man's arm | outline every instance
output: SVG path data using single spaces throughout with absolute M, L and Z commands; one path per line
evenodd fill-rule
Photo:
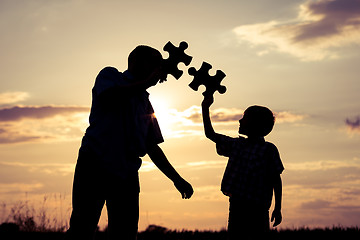
M 274 221 L 273 227 L 275 227 L 281 223 L 282 221 L 281 207 L 282 197 L 282 182 L 280 174 L 276 176 L 274 180 L 274 191 L 275 205 L 274 210 L 271 217 L 271 221 Z
M 216 133 L 213 128 L 210 117 L 210 111 L 209 109 L 213 102 L 214 101 L 213 96 L 205 96 L 203 101 L 202 104 L 202 113 L 205 136 L 214 142 L 216 142 L 217 138 L 218 138 L 219 134 Z
M 155 145 L 148 146 L 148 154 L 151 159 L 154 163 L 160 170 L 162 172 L 172 181 L 177 189 L 181 194 L 183 199 L 188 199 L 192 196 L 193 192 L 193 189 L 191 185 L 180 176 L 170 163 L 162 150 L 157 144 L 153 144 Z

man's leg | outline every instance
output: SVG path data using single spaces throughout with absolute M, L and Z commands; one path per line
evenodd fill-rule
M 94 167 L 93 156 L 88 153 L 80 151 L 79 156 L 74 175 L 72 203 L 73 208 L 70 220 L 70 227 L 66 235 L 66 239 L 93 239 L 94 233 L 97 227 L 98 223 L 105 200 L 100 187 L 99 170 Z
M 106 199 L 106 203 L 108 215 L 108 223 L 109 239 L 136 240 L 138 228 L 139 212 L 139 184 L 137 176 L 129 181 L 119 181 L 119 187 L 112 187 L 112 191 Z

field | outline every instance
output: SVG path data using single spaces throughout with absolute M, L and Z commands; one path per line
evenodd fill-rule
M 360 229 L 357 227 L 350 228 L 334 227 L 333 228 L 319 229 L 308 229 L 306 228 L 275 231 L 271 231 L 267 239 L 272 240 L 272 239 L 277 240 L 288 239 L 295 240 L 299 239 L 312 240 L 327 239 L 325 240 L 336 239 L 346 240 L 349 239 L 360 239 Z M 160 226 L 151 225 L 144 231 L 138 233 L 138 240 L 226 240 L 226 231 L 198 231 L 176 230 L 170 230 Z M 5 240 L 9 239 L 14 240 L 26 239 L 27 240 L 46 240 L 44 239 L 60 240 L 64 238 L 64 232 L 60 231 L 61 232 L 46 231 L 42 232 L 38 231 L 32 232 L 20 230 L 14 226 L 9 225 L 6 229 L 3 225 L 0 229 L 0 239 Z M 107 232 L 100 231 L 95 234 L 95 240 L 107 240 Z
M 0 240 L 47 240 L 60 240 L 64 239 L 65 231 L 68 227 L 67 223 L 58 220 L 54 217 L 50 216 L 45 208 L 37 210 L 26 202 L 20 202 L 12 207 L 8 216 L 2 217 L 3 223 L 0 222 Z M 266 239 L 271 240 L 312 240 L 327 239 L 325 240 L 338 239 L 344 240 L 353 239 L 360 239 L 360 227 L 351 227 L 335 226 L 331 228 L 317 229 L 310 229 L 305 227 L 294 229 L 284 229 L 271 231 Z M 138 240 L 227 240 L 227 230 L 215 231 L 190 231 L 185 229 L 181 230 L 172 230 L 165 227 L 154 225 L 149 225 L 146 230 L 138 233 Z M 106 231 L 97 231 L 95 234 L 95 240 L 107 240 L 107 232 Z M 6 205 L 3 203 L 2 208 L 3 212 L 6 212 Z

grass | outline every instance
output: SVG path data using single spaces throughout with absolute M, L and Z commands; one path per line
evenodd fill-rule
M 40 210 L 36 211 L 27 201 L 23 202 L 19 202 L 12 207 L 10 211 L 6 211 L 6 204 L 2 204 L 2 213 L 9 212 L 7 217 L 2 216 L 2 223 L 0 226 L 0 239 L 3 240 L 12 239 L 10 240 L 25 239 L 29 240 L 34 239 L 39 240 L 46 239 L 59 240 L 64 238 L 65 230 L 68 228 L 67 221 L 57 221 L 56 217 L 47 215 L 46 203 L 47 199 L 45 196 L 44 202 Z M 300 239 L 304 240 L 315 240 L 324 239 L 328 240 L 335 239 L 340 239 L 344 240 L 351 239 L 360 239 L 360 227 L 349 227 L 335 226 L 331 228 L 313 229 L 302 227 L 303 228 L 275 230 L 271 231 L 267 239 L 281 240 L 286 239 L 296 240 Z M 172 230 L 156 225 L 149 225 L 145 231 L 138 232 L 138 240 L 227 240 L 227 230 L 215 231 L 206 231 Z M 98 231 L 95 235 L 95 240 L 103 240 L 107 239 L 107 235 L 106 231 Z
M 60 221 L 58 221 L 59 217 L 52 211 L 50 211 L 47 204 L 50 196 L 44 196 L 41 206 L 37 209 L 31 204 L 27 201 L 17 201 L 8 211 L 6 203 L 1 203 L 2 213 L 0 225 L 2 223 L 12 223 L 12 229 L 17 225 L 19 232 L 61 232 L 68 228 L 67 221 L 63 221 L 61 213 Z M 60 199 L 61 203 L 62 196 L 57 197 L 55 195 L 51 197 Z M 11 225 L 5 225 L 1 227 L 3 229 Z
M 281 240 L 285 239 L 298 240 L 312 240 L 327 239 L 325 240 L 338 239 L 344 240 L 351 239 L 359 239 L 360 235 L 360 229 L 357 227 L 346 228 L 342 227 L 331 227 L 333 228 L 317 229 L 300 228 L 298 229 L 288 229 L 277 231 L 271 231 L 267 239 L 272 240 Z M 170 230 L 164 227 L 151 225 L 144 231 L 138 233 L 138 240 L 227 240 L 227 234 L 225 230 L 217 231 L 202 231 L 174 230 Z M 14 240 L 23 239 L 32 240 L 30 239 L 43 240 L 47 239 L 58 240 L 63 239 L 65 233 L 62 231 L 53 231 L 49 230 L 45 231 L 21 231 L 19 228 L 14 231 L 3 231 L 0 226 L 0 239 L 5 240 L 9 239 Z M 95 240 L 107 240 L 107 235 L 106 231 L 100 231 L 95 233 Z

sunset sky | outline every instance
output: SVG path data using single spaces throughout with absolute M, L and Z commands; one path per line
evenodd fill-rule
M 6 221 L 8 211 L 15 205 L 26 201 L 37 209 L 41 207 L 64 223 L 68 221 L 71 205 L 72 180 L 80 141 L 87 126 L 93 84 L 96 76 L 103 67 L 112 66 L 122 71 L 126 70 L 128 53 L 139 44 L 149 45 L 160 50 L 165 59 L 169 54 L 161 49 L 169 40 L 177 47 L 182 40 L 190 45 L 185 52 L 194 57 L 190 65 L 198 69 L 204 60 L 212 65 L 211 76 L 219 69 L 227 74 L 222 83 L 228 88 L 225 94 L 215 93 L 215 103 L 211 108 L 215 131 L 237 137 L 238 121 L 249 105 L 265 105 L 274 111 L 277 118 L 274 130 L 265 138 L 278 147 L 285 169 L 283 173 L 283 228 L 307 226 L 311 227 L 354 226 L 360 223 L 360 6 L 360 0 L 260 0 L 256 1 L 234 0 L 186 0 L 182 1 L 164 0 L 103 0 L 0 0 L 0 204 L 0 221 Z M 191 200 L 183 200 L 170 181 L 145 156 L 140 171 L 141 188 L 139 229 L 143 230 L 151 223 L 174 229 L 218 230 L 227 226 L 228 198 L 220 192 L 220 183 L 228 159 L 216 154 L 215 145 L 204 136 L 200 112 L 203 86 L 196 92 L 187 86 L 192 80 L 185 65 L 178 64 L 185 74 L 178 80 L 170 76 L 167 81 L 148 90 L 165 139 L 160 146 L 179 173 L 193 185 L 195 192 Z M 106 216 L 104 212 L 100 226 L 106 226 Z

